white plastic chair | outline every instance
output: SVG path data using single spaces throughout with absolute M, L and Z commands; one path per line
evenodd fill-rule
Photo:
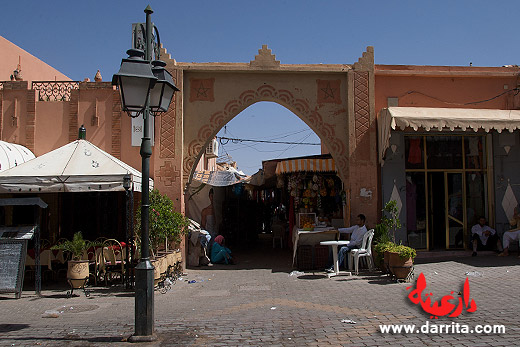
M 358 274 L 359 262 L 359 258 L 366 258 L 368 264 L 369 270 L 373 270 L 374 266 L 371 250 L 371 245 L 374 234 L 374 229 L 370 229 L 363 237 L 361 248 L 357 249 L 352 249 L 349 253 L 349 266 L 351 267 L 354 262 L 355 269 L 355 273 Z

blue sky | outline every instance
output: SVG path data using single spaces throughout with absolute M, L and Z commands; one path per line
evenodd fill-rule
M 152 19 L 159 30 L 163 45 L 178 62 L 250 62 L 262 44 L 267 44 L 281 63 L 290 64 L 323 63 L 354 63 L 368 46 L 374 46 L 376 64 L 445 65 L 499 66 L 519 63 L 520 46 L 517 37 L 518 16 L 520 9 L 520 1 L 304 1 L 265 0 L 261 1 L 132 1 L 99 0 L 77 1 L 36 1 L 20 0 L 3 2 L 0 35 L 59 70 L 74 80 L 93 79 L 98 68 L 106 81 L 118 70 L 120 62 L 131 43 L 131 23 L 145 21 L 144 9 L 149 3 L 154 11 Z M 275 104 L 259 103 L 247 109 L 227 125 L 227 135 L 243 138 L 281 138 L 285 141 L 319 142 L 318 138 L 292 113 Z M 230 145 L 223 146 L 245 172 L 253 173 L 259 168 L 262 159 L 294 156 L 319 153 L 319 146 L 296 146 L 288 149 L 289 145 Z

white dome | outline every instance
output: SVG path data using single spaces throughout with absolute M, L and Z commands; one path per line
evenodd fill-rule
M 0 171 L 3 171 L 35 158 L 35 156 L 30 150 L 23 146 L 16 144 L 0 141 Z

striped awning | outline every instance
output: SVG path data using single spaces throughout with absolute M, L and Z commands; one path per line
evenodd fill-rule
M 336 171 L 335 163 L 333 159 L 317 159 L 319 158 L 312 159 L 298 159 L 281 161 L 277 164 L 276 169 L 276 173 L 277 175 L 286 173 L 302 171 L 322 172 L 331 171 Z

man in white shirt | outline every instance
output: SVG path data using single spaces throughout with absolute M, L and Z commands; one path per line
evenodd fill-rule
M 473 251 L 472 256 L 477 256 L 477 249 L 492 249 L 495 245 L 499 251 L 502 251 L 502 246 L 499 238 L 495 230 L 486 225 L 486 221 L 485 217 L 480 217 L 478 224 L 474 225 L 471 230 L 472 236 Z
M 352 226 L 348 228 L 340 228 L 337 230 L 341 233 L 351 233 L 350 242 L 348 245 L 342 246 L 338 252 L 338 264 L 343 264 L 346 255 L 350 250 L 359 248 L 362 244 L 363 237 L 367 231 L 365 224 L 366 218 L 362 213 L 357 216 L 357 224 Z M 327 272 L 334 272 L 333 267 L 326 269 Z

